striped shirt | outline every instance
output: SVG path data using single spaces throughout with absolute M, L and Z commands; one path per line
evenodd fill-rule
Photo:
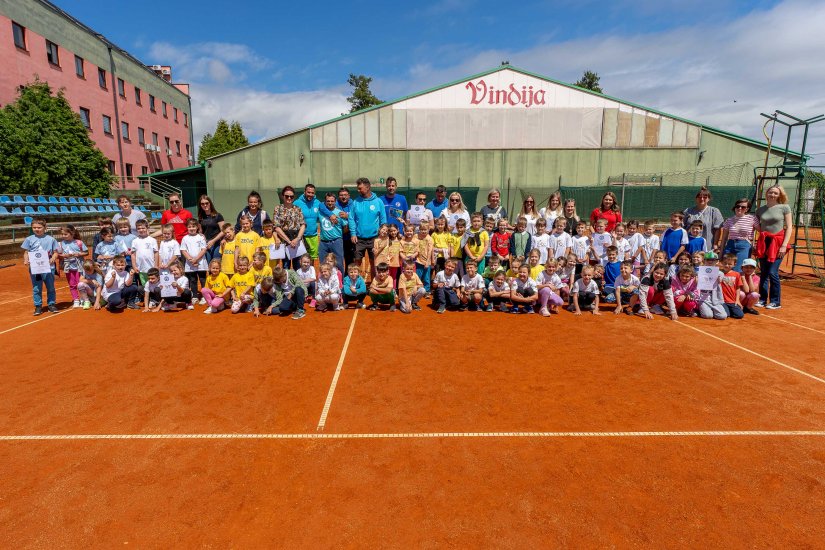
M 728 240 L 752 240 L 755 230 L 759 228 L 758 218 L 752 214 L 745 214 L 741 216 L 733 216 L 728 218 L 723 224 L 723 228 L 728 230 Z

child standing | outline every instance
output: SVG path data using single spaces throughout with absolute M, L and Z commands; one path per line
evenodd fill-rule
M 460 218 L 456 220 L 455 229 L 450 240 L 451 256 L 456 262 L 455 272 L 460 279 L 464 274 L 464 265 L 463 261 L 464 253 L 464 247 L 466 243 L 466 220 Z
M 649 272 L 654 263 L 654 254 L 660 247 L 660 237 L 654 233 L 655 227 L 655 222 L 651 220 L 644 223 L 643 243 L 641 247 L 640 260 L 642 271 L 645 275 Z
M 671 227 L 666 230 L 662 235 L 661 240 L 661 248 L 666 254 L 669 263 L 680 254 L 685 249 L 688 244 L 689 240 L 687 231 L 682 226 L 684 216 L 682 212 L 676 211 L 671 214 L 670 219 Z
M 337 276 L 332 276 L 331 266 L 325 263 L 319 266 L 320 276 L 317 281 L 315 299 L 316 307 L 319 312 L 324 312 L 329 308 L 333 311 L 337 311 L 341 296 L 341 290 Z
M 271 277 L 273 274 L 272 270 L 266 260 L 266 256 L 263 252 L 259 251 L 254 253 L 253 258 L 252 266 L 250 270 L 254 278 L 256 285 L 260 284 L 261 280 L 266 277 Z
M 182 239 L 180 245 L 181 253 L 185 260 L 184 271 L 188 281 L 188 285 L 192 295 L 192 305 L 198 301 L 198 284 L 203 288 L 206 279 L 207 269 L 207 262 L 206 258 L 207 248 L 207 243 L 204 235 L 200 233 L 200 224 L 196 219 L 190 218 L 187 222 L 187 234 Z M 204 305 L 206 301 L 201 292 L 200 297 L 200 304 Z
M 585 265 L 590 264 L 588 262 L 591 246 L 589 237 L 586 234 L 586 222 L 580 220 L 576 225 L 576 234 L 571 237 L 572 245 L 571 251 L 576 257 L 575 270 L 576 278 L 579 277 Z
M 398 294 L 399 308 L 402 313 L 409 314 L 413 310 L 420 310 L 419 301 L 425 294 L 425 290 L 422 282 L 416 272 L 416 264 L 412 261 L 407 261 L 404 265 L 402 273 L 399 278 L 398 289 Z M 426 220 L 421 222 L 426 224 Z
M 355 302 L 355 309 L 362 309 L 365 307 L 364 303 L 367 293 L 366 285 L 364 280 L 360 273 L 360 268 L 357 264 L 353 263 L 348 266 L 348 275 L 344 278 L 342 287 L 343 291 L 342 296 L 345 308 L 351 302 Z
M 606 251 L 606 260 L 604 264 L 604 285 L 605 301 L 609 303 L 615 303 L 615 280 L 619 277 L 621 270 L 621 263 L 619 260 L 619 253 L 617 245 L 609 245 Z
M 129 220 L 126 218 L 119 218 L 115 224 L 116 230 L 115 241 L 117 244 L 118 253 L 125 256 L 127 264 L 127 269 L 131 269 L 133 266 L 131 261 L 132 253 L 132 245 L 137 236 L 131 233 L 131 226 Z
M 101 292 L 103 284 L 103 273 L 94 261 L 88 260 L 83 261 L 83 272 L 79 279 L 78 286 L 79 297 L 83 304 L 83 309 L 87 310 L 92 306 L 91 297 L 94 296 L 94 309 L 98 311 L 101 307 Z
M 641 273 L 640 269 L 642 252 L 641 254 L 642 247 L 645 243 L 644 236 L 638 231 L 639 227 L 639 223 L 634 220 L 627 222 L 626 227 L 627 233 L 626 237 L 629 247 L 628 254 L 634 265 L 634 272 L 637 276 Z
M 138 289 L 133 283 L 133 272 L 126 270 L 126 262 L 125 257 L 118 255 L 113 258 L 112 263 L 112 268 L 105 274 L 102 296 L 107 302 L 107 309 L 112 312 L 123 309 L 128 306 L 131 309 L 139 309 L 137 302 Z
M 99 234 L 102 240 L 98 243 L 94 251 L 98 265 L 105 271 L 111 268 L 112 262 L 115 256 L 119 255 L 120 250 L 117 242 L 116 244 L 114 233 L 112 229 L 108 227 L 102 227 Z
M 83 259 L 86 255 L 88 251 L 86 246 L 83 242 L 79 231 L 72 225 L 66 225 L 61 228 L 62 241 L 58 244 L 57 253 L 63 265 L 62 269 L 66 276 L 69 287 L 73 300 L 73 308 L 81 307 L 80 297 L 78 291 L 78 285 L 83 267 Z
M 724 307 L 728 317 L 734 319 L 743 319 L 744 313 L 740 301 L 740 291 L 742 287 L 741 274 L 733 269 L 737 261 L 737 257 L 735 253 L 725 253 L 722 259 L 721 266 L 721 271 L 723 275 L 721 282 L 722 291 L 724 302 Z
M 433 282 L 434 293 L 433 306 L 437 308 L 437 313 L 443 314 L 448 306 L 455 308 L 459 306 L 460 302 L 456 290 L 460 288 L 460 278 L 455 274 L 456 263 L 455 259 L 450 258 L 445 263 L 444 270 L 438 272 Z
M 162 239 L 159 248 L 158 258 L 159 262 L 158 266 L 161 273 L 170 271 L 170 267 L 173 262 L 179 261 L 180 255 L 180 246 L 174 235 L 174 226 L 171 224 L 162 225 L 161 231 Z
M 114 235 L 114 226 L 111 219 L 107 217 L 98 217 L 99 232 L 95 235 L 93 239 L 93 243 L 91 248 L 92 252 L 92 259 L 99 265 L 101 264 L 98 261 L 96 250 L 99 243 L 104 240 L 103 237 L 102 230 L 107 227 Z
M 757 265 L 756 260 L 750 258 L 744 259 L 741 266 L 742 274 L 741 281 L 740 300 L 744 313 L 755 315 L 759 315 L 759 312 L 755 309 L 755 305 L 759 300 L 759 289 L 760 277 L 755 274 Z
M 697 316 L 695 311 L 697 307 L 697 283 L 695 273 L 692 267 L 688 266 L 682 266 L 679 270 L 675 277 L 671 279 L 675 305 L 677 313 L 690 317 Z
M 697 252 L 704 252 L 708 250 L 708 247 L 706 241 L 702 235 L 704 226 L 703 222 L 697 219 L 693 221 L 688 229 L 688 243 L 685 250 L 691 254 Z
M 400 233 L 398 227 L 393 224 L 388 224 L 388 237 L 389 239 L 387 255 L 387 263 L 389 267 L 389 273 L 394 282 L 397 280 L 400 266 L 400 252 L 401 248 Z
M 263 252 L 266 256 L 266 264 L 272 269 L 282 264 L 282 260 L 271 258 L 272 247 L 277 247 L 281 245 L 281 241 L 275 233 L 274 230 L 274 224 L 272 220 L 267 219 L 262 222 L 262 230 L 263 234 L 259 239 L 259 251 Z
M 426 220 L 422 220 L 419 226 L 417 253 L 415 260 L 416 274 L 422 282 L 425 290 L 425 295 L 430 294 L 430 276 L 433 263 L 434 249 L 434 242 L 432 238 L 429 234 L 429 224 Z
M 572 236 L 565 231 L 566 223 L 565 218 L 561 217 L 555 219 L 554 224 L 553 231 L 550 237 L 550 253 L 554 259 L 567 258 L 572 248 Z
M 640 282 L 639 278 L 633 273 L 634 267 L 634 262 L 630 260 L 621 261 L 620 273 L 615 282 L 615 293 L 614 298 L 617 305 L 613 313 L 618 314 L 624 312 L 631 315 L 638 301 Z
M 54 238 L 46 234 L 46 221 L 42 218 L 34 218 L 30 225 L 33 235 L 28 236 L 20 246 L 24 250 L 23 257 L 24 264 L 29 267 L 35 316 L 42 314 L 42 286 L 46 285 L 48 310 L 52 313 L 57 313 L 55 283 L 55 267 L 58 256 L 58 244 Z M 49 272 L 43 273 L 36 267 L 45 261 L 47 255 L 50 267 Z M 111 237 L 111 229 L 108 233 Z
M 389 265 L 391 252 L 389 234 L 389 224 L 382 224 L 379 228 L 377 236 L 373 242 L 373 250 L 375 266 L 379 263 L 385 263 Z
M 558 263 L 555 259 L 549 259 L 545 265 L 545 269 L 539 275 L 537 281 L 537 285 L 541 315 L 547 317 L 553 313 L 557 313 L 557 308 L 565 303 L 559 293 L 563 283 L 557 273 Z
M 699 251 L 693 253 L 691 259 L 691 264 L 697 274 L 699 269 L 703 264 L 705 252 Z
M 613 244 L 613 237 L 606 231 L 607 225 L 607 219 L 597 219 L 595 227 L 595 231 L 591 238 L 591 261 L 593 264 L 605 262 L 607 254 L 607 248 Z
M 486 256 L 489 249 L 489 237 L 487 233 L 483 228 L 483 215 L 479 212 L 471 214 L 471 228 L 465 233 L 465 243 L 463 249 L 465 256 L 465 263 L 472 261 L 476 262 L 477 267 L 476 271 L 483 270 L 486 263 Z
M 372 303 L 368 309 L 371 310 L 378 310 L 378 304 L 389 305 L 389 311 L 393 313 L 396 309 L 395 302 L 396 297 L 394 287 L 394 282 L 390 274 L 390 268 L 386 263 L 382 262 L 376 265 L 376 275 L 371 282 L 370 289 L 370 296 Z
M 504 271 L 500 270 L 495 275 L 489 286 L 487 292 L 489 305 L 488 312 L 493 308 L 498 307 L 503 312 L 508 311 L 510 294 L 510 287 L 506 279 Z
M 435 230 L 431 236 L 433 240 L 433 253 L 435 261 L 434 269 L 436 273 L 444 269 L 446 259 L 450 257 L 450 249 L 451 235 L 447 230 L 446 218 L 438 217 L 435 221 Z
M 225 302 L 227 298 L 231 293 L 231 287 L 229 277 L 221 271 L 221 261 L 216 258 L 209 263 L 209 274 L 202 289 L 202 294 L 206 301 L 207 307 L 203 314 L 210 314 L 222 311 L 225 307 Z
M 509 241 L 509 260 L 518 257 L 526 257 L 532 247 L 532 243 L 531 236 L 527 229 L 527 218 L 521 215 L 517 220 L 516 229 L 511 235 Z
M 148 271 L 152 268 L 156 268 L 159 262 L 159 249 L 157 240 L 149 235 L 149 226 L 148 221 L 144 219 L 139 219 L 135 224 L 137 232 L 137 236 L 132 243 L 132 265 L 138 272 L 136 276 L 138 280 L 139 285 L 145 285 L 148 279 Z
M 252 222 L 250 217 L 246 215 L 240 215 L 240 226 L 241 230 L 235 235 L 235 268 L 237 271 L 238 265 L 238 260 L 243 257 L 247 259 L 250 264 L 253 260 L 253 256 L 260 246 L 260 236 L 252 228 Z
M 255 286 L 254 275 L 249 270 L 249 261 L 244 255 L 236 259 L 236 263 L 237 270 L 230 280 L 231 296 L 233 302 L 231 306 L 231 312 L 235 314 L 249 311 L 254 298 L 253 294 Z
M 631 246 L 629 242 L 625 237 L 626 227 L 624 223 L 618 223 L 614 229 L 614 239 L 613 246 L 617 247 L 618 255 L 618 260 L 621 262 L 630 259 L 630 252 Z
M 232 224 L 225 222 L 222 227 L 222 231 L 223 237 L 219 247 L 219 251 L 221 260 L 221 271 L 231 278 L 235 271 L 235 252 L 236 248 L 235 237 L 235 230 Z
M 571 309 L 575 315 L 581 315 L 582 310 L 589 310 L 594 315 L 600 315 L 599 308 L 599 287 L 593 279 L 595 271 L 593 266 L 583 266 L 579 279 L 575 281 L 571 290 L 571 298 L 572 304 Z
M 478 272 L 478 264 L 473 260 L 468 260 L 465 265 L 466 273 L 461 280 L 459 291 L 459 299 L 461 303 L 461 310 L 480 311 L 484 310 L 483 300 L 485 288 L 485 284 L 482 276 Z
M 667 305 L 670 318 L 675 321 L 678 317 L 674 301 L 673 292 L 671 285 L 671 279 L 667 277 L 668 266 L 667 263 L 662 262 L 654 264 L 649 275 L 641 279 L 641 285 L 639 291 L 640 310 L 647 320 L 653 319 L 653 313 L 657 314 L 664 315 L 663 304 Z
M 531 253 L 534 249 L 539 252 L 539 258 L 538 263 L 542 265 L 547 261 L 548 256 L 548 252 L 550 249 L 550 236 L 546 231 L 546 219 L 542 217 L 536 220 L 535 233 L 531 238 Z
M 538 298 L 538 291 L 536 281 L 530 277 L 530 268 L 527 264 L 519 267 L 517 279 L 516 277 L 511 285 L 511 294 L 510 299 L 513 304 L 513 308 L 511 309 L 511 313 L 516 314 L 520 313 L 519 307 L 523 306 L 525 313 L 531 314 L 535 313 L 534 308 Z
M 530 251 L 527 264 L 529 268 L 529 275 L 531 279 L 535 281 L 538 277 L 540 273 L 544 270 L 544 266 L 539 262 L 540 254 L 539 250 L 535 249 Z
M 511 235 L 508 231 L 508 221 L 504 218 L 500 218 L 497 223 L 497 231 L 491 235 L 490 246 L 491 250 L 494 255 L 498 255 L 501 259 L 501 264 L 505 269 L 509 266 L 510 252 L 510 241 Z
M 412 261 L 414 262 L 418 252 L 418 244 L 414 228 L 411 224 L 406 224 L 403 229 L 403 237 L 400 242 L 399 257 L 401 267 L 408 261 Z

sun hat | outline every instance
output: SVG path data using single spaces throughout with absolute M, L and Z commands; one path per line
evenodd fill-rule
M 718 254 L 712 251 L 705 252 L 704 259 L 709 260 L 718 260 Z
M 742 262 L 742 266 L 748 266 L 756 268 L 757 266 L 756 260 L 755 260 L 751 258 L 747 258 Z

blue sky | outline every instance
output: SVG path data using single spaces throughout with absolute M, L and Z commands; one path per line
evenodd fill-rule
M 228 10 L 226 2 L 120 2 L 115 10 L 109 0 L 55 0 L 59 6 L 149 64 L 172 64 L 175 81 L 191 82 L 196 138 L 213 128 L 218 117 L 239 120 L 253 140 L 273 136 L 335 116 L 346 110 L 347 77 L 350 72 L 374 76 L 373 89 L 381 99 L 391 99 L 487 69 L 507 59 L 516 66 L 565 81 L 575 81 L 586 68 L 597 71 L 608 94 L 754 137 L 760 134 L 759 112 L 779 109 L 808 117 L 825 111 L 825 60 L 825 3 L 821 1 L 715 1 L 671 2 L 647 0 L 605 2 L 564 0 L 558 2 L 445 0 L 412 3 L 350 2 L 237 2 Z M 814 134 L 815 152 L 825 152 L 825 140 Z M 801 74 L 810 86 L 787 85 L 790 80 L 798 83 Z

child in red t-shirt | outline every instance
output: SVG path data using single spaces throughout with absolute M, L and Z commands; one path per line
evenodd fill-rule
M 742 262 L 741 273 L 741 289 L 739 293 L 740 302 L 743 308 L 743 312 L 748 314 L 759 315 L 758 311 L 754 309 L 755 304 L 759 301 L 759 291 L 760 277 L 755 274 L 757 265 L 755 260 L 751 258 L 747 258 Z
M 508 226 L 508 221 L 503 218 L 498 220 L 498 230 L 491 235 L 490 246 L 492 253 L 500 257 L 501 266 L 506 270 L 509 266 L 510 257 L 509 248 L 509 244 L 510 234 L 507 230 Z
M 740 273 L 733 270 L 735 264 L 737 259 L 736 254 L 728 253 L 723 256 L 720 268 L 723 276 L 721 283 L 722 292 L 724 300 L 724 307 L 729 318 L 738 319 L 742 319 L 744 315 L 741 305 L 739 293 L 742 283 Z

